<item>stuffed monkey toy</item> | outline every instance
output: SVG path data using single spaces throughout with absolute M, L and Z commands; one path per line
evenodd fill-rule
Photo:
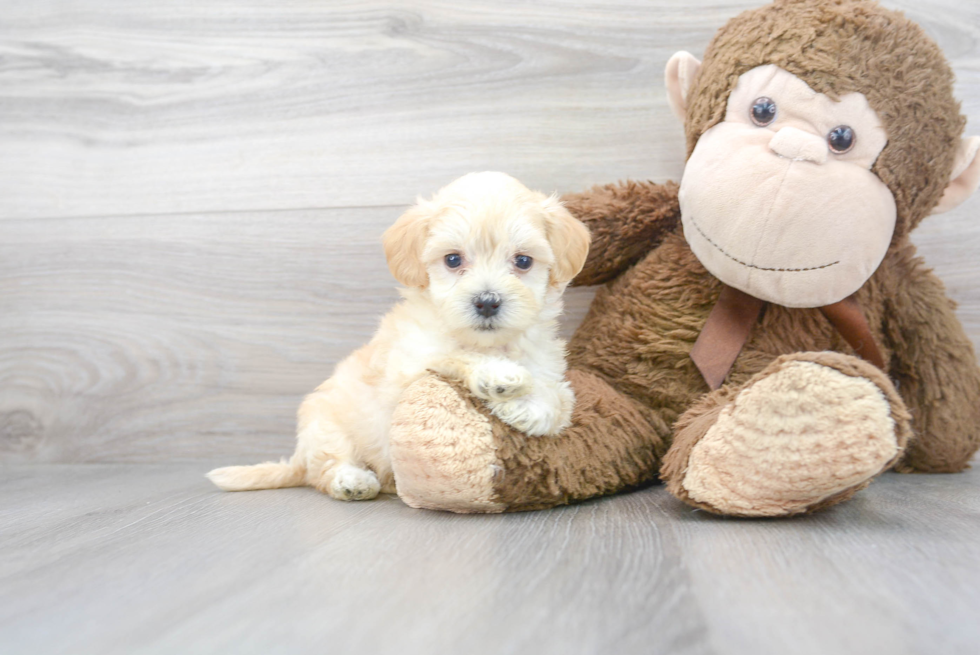
M 953 208 L 980 184 L 980 138 L 961 139 L 965 123 L 952 92 L 953 75 L 941 52 L 917 25 L 869 0 L 781 0 L 737 16 L 716 34 L 701 63 L 685 52 L 673 56 L 666 69 L 670 106 L 684 122 L 689 153 L 681 185 L 627 182 L 565 197 L 565 204 L 593 233 L 592 249 L 575 285 L 601 285 L 584 322 L 569 343 L 569 378 L 577 397 L 572 426 L 556 438 L 529 438 L 501 422 L 457 384 L 432 375 L 407 390 L 395 413 L 390 444 L 398 493 L 411 506 L 464 512 L 498 512 L 545 508 L 635 487 L 660 478 L 678 499 L 711 512 L 739 516 L 782 516 L 814 511 L 846 500 L 886 469 L 908 472 L 954 472 L 964 469 L 980 444 L 980 373 L 970 344 L 939 281 L 917 256 L 908 234 L 928 215 Z

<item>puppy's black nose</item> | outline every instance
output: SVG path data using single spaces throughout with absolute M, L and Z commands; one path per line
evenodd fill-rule
M 501 303 L 500 296 L 493 293 L 483 292 L 473 300 L 477 313 L 486 318 L 492 317 L 498 313 Z

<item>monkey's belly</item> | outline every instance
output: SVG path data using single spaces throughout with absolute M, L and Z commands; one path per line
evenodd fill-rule
M 675 233 L 621 277 L 598 291 L 586 318 L 569 343 L 569 365 L 595 371 L 606 378 L 614 387 L 654 408 L 662 408 L 677 416 L 709 389 L 690 357 L 690 352 L 721 290 L 721 283 L 707 272 L 695 257 L 681 235 Z M 818 309 L 791 309 L 768 304 L 763 315 L 735 363 L 726 382 L 740 385 L 779 355 L 803 351 L 841 350 L 848 353 L 847 347 Z

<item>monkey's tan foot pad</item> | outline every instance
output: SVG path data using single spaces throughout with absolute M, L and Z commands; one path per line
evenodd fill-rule
M 678 493 L 691 503 L 717 513 L 741 516 L 778 516 L 802 513 L 840 502 L 868 484 L 869 480 L 895 462 L 904 447 L 908 433 L 908 414 L 889 381 L 876 369 L 855 358 L 834 353 L 810 353 L 779 359 L 750 381 L 732 400 L 720 408 L 716 420 L 691 448 Z
M 495 499 L 494 478 L 499 469 L 490 419 L 478 410 L 451 384 L 435 376 L 427 376 L 410 386 L 403 394 L 393 416 L 390 434 L 390 453 L 397 491 L 402 500 L 411 507 L 446 510 L 463 513 L 491 513 L 503 511 L 507 506 Z

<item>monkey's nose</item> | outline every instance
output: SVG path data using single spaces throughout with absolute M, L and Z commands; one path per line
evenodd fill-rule
M 499 295 L 493 293 L 485 292 L 476 297 L 473 302 L 478 314 L 486 318 L 492 317 L 498 313 L 501 303 L 501 299 Z
M 822 165 L 827 160 L 828 147 L 825 140 L 809 132 L 788 126 L 780 129 L 771 139 L 769 145 L 770 149 L 778 155 L 796 161 L 808 161 Z

